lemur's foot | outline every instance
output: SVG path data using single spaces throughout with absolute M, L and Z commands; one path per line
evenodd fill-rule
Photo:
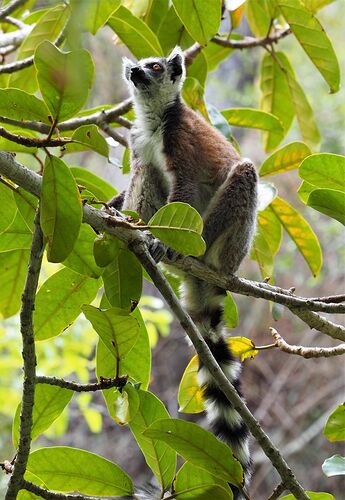
M 152 257 L 155 261 L 157 263 L 161 261 L 165 256 L 167 253 L 168 247 L 155 237 L 149 244 L 148 248 L 150 253 Z

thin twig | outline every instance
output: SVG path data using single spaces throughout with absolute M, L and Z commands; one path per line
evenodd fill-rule
M 79 494 L 71 494 L 57 493 L 50 491 L 35 484 L 26 480 L 23 480 L 22 489 L 24 489 L 35 494 L 36 495 L 47 500 L 101 500 L 105 498 L 103 497 L 86 496 Z M 110 499 L 115 497 L 106 497 Z
M 282 351 L 287 353 L 301 356 L 307 359 L 311 358 L 330 357 L 345 354 L 345 343 L 331 348 L 319 347 L 308 347 L 293 345 L 288 344 L 274 328 L 270 327 L 269 329 L 272 335 L 275 340 L 275 345 Z
M 257 47 L 262 47 L 271 46 L 275 43 L 289 35 L 291 32 L 290 28 L 285 29 L 277 31 L 275 34 L 259 38 L 245 37 L 241 40 L 225 39 L 217 37 L 212 37 L 211 41 L 218 45 L 229 48 L 234 49 L 239 49 L 239 50 L 252 48 Z
M 46 137 L 48 138 L 35 138 L 14 134 L 8 131 L 2 127 L 0 127 L 0 136 L 5 138 L 10 141 L 29 147 L 59 147 L 73 142 L 77 142 L 79 141 L 74 141 L 70 138 L 66 139 L 61 138 L 57 139 Z
M 22 486 L 22 482 L 25 474 L 28 457 L 30 452 L 32 417 L 34 402 L 36 361 L 33 320 L 33 314 L 36 294 L 41 266 L 44 247 L 43 236 L 40 226 L 39 217 L 39 211 L 37 209 L 35 219 L 33 236 L 28 269 L 26 280 L 22 297 L 22 305 L 20 315 L 20 321 L 23 347 L 24 375 L 23 392 L 20 419 L 19 441 L 17 455 L 5 498 L 5 500 L 14 500 Z
M 275 500 L 279 499 L 280 496 L 285 490 L 286 489 L 283 483 L 280 483 L 273 491 L 271 495 L 269 496 L 267 500 Z
M 95 383 L 84 384 L 80 384 L 73 382 L 68 381 L 60 378 L 44 376 L 36 376 L 36 384 L 44 384 L 56 386 L 72 390 L 76 392 L 93 392 L 97 391 L 116 387 L 118 388 L 122 387 L 126 384 L 127 380 L 127 376 L 116 377 L 108 379 L 109 378 L 101 378 L 99 382 Z
M 5 6 L 1 8 L 0 9 L 0 20 L 1 20 L 8 16 L 14 11 L 23 5 L 28 1 L 26 0 L 13 0 L 10 2 Z
M 126 138 L 108 125 L 106 121 L 101 120 L 98 122 L 98 126 L 110 137 L 120 144 L 127 148 L 128 146 L 128 142 Z

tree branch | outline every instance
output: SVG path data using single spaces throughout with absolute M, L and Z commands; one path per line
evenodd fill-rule
M 262 47 L 271 46 L 275 43 L 289 35 L 291 32 L 290 28 L 286 28 L 288 29 L 278 31 L 272 35 L 265 36 L 260 38 L 249 37 L 245 37 L 241 40 L 235 40 L 226 38 L 214 37 L 210 40 L 213 42 L 224 47 L 234 49 L 245 49 L 257 47 Z
M 280 495 L 285 491 L 285 487 L 281 482 L 273 491 L 271 495 L 269 496 L 267 500 L 275 500 L 279 499 Z
M 18 492 L 21 488 L 24 475 L 30 450 L 31 440 L 32 415 L 34 403 L 35 381 L 36 360 L 34 334 L 33 317 L 35 298 L 41 266 L 44 247 L 43 236 L 40 226 L 39 219 L 39 210 L 36 211 L 34 230 L 28 269 L 26 280 L 22 297 L 22 305 L 20 315 L 20 319 L 23 348 L 22 354 L 24 362 L 24 374 L 23 393 L 20 418 L 20 422 L 19 441 L 17 455 L 14 463 L 13 472 L 9 482 L 5 500 L 12 500 L 16 499 Z
M 320 347 L 308 347 L 293 345 L 288 344 L 274 328 L 270 327 L 269 329 L 272 335 L 275 340 L 275 345 L 282 351 L 287 353 L 301 356 L 307 359 L 312 358 L 326 357 L 330 357 L 345 354 L 345 344 L 342 344 L 335 347 L 330 348 Z
M 0 136 L 10 141 L 29 147 L 59 147 L 74 142 L 78 142 L 71 139 L 65 139 L 59 138 L 61 139 L 45 138 L 35 138 L 14 134 L 8 131 L 2 127 L 0 127 Z
M 72 494 L 56 493 L 48 490 L 26 480 L 23 480 L 22 486 L 21 488 L 33 493 L 38 496 L 47 500 L 101 500 L 105 498 L 103 497 L 86 496 L 78 494 Z M 110 499 L 115 497 L 106 497 Z
M 56 386 L 72 390 L 76 392 L 93 392 L 97 391 L 116 387 L 117 388 L 123 387 L 127 381 L 127 377 L 125 376 L 110 379 L 101 377 L 99 382 L 95 383 L 84 384 L 80 384 L 72 382 L 62 379 L 54 377 L 42 376 L 36 376 L 36 384 L 44 384 Z
M 331 337 L 337 340 L 345 341 L 345 328 L 341 325 L 335 323 L 308 309 L 302 308 L 289 307 L 290 311 L 297 316 L 312 329 L 314 329 Z
M 33 24 L 32 26 L 21 23 L 26 27 L 21 27 L 19 30 L 7 33 L 4 33 L 0 35 L 0 48 L 8 47 L 9 46 L 18 47 L 24 39 L 31 31 L 33 28 Z
M 18 8 L 23 5 L 28 1 L 26 0 L 13 0 L 10 2 L 5 6 L 1 8 L 0 9 L 0 20 L 4 19 L 5 17 L 9 15 Z

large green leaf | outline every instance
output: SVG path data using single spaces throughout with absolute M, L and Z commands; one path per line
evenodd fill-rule
M 76 166 L 72 166 L 70 169 L 75 179 L 78 184 L 83 186 L 95 196 L 98 200 L 103 201 L 109 201 L 113 196 L 117 194 L 116 189 L 109 183 L 100 177 L 85 168 Z
M 277 117 L 270 113 L 250 108 L 234 108 L 230 109 L 224 110 L 223 109 L 222 114 L 227 120 L 231 125 L 240 127 L 255 128 L 278 133 L 279 134 L 283 134 L 284 130 L 282 125 L 280 121 Z
M 234 485 L 241 485 L 243 480 L 243 474 L 241 465 L 233 456 L 230 448 L 225 444 L 220 441 L 212 434 L 204 429 L 193 423 L 177 419 L 163 419 L 155 422 L 144 432 L 145 436 L 164 441 L 187 461 L 196 466 L 206 470 L 215 476 Z
M 197 355 L 195 355 L 188 364 L 182 376 L 179 387 L 178 394 L 179 412 L 186 413 L 199 413 L 205 410 L 205 406 L 203 400 L 203 392 L 198 382 L 197 377 L 199 366 L 199 360 Z
M 345 402 L 336 408 L 329 417 L 325 426 L 323 432 L 327 439 L 332 442 L 341 441 L 345 441 Z
M 0 312 L 3 318 L 7 318 L 10 317 L 18 312 L 21 302 L 21 297 L 24 285 L 26 275 L 29 256 L 29 250 L 15 250 L 10 252 L 0 253 L 0 273 L 1 277 L 0 298 Z
M 122 309 L 114 308 L 103 310 L 90 305 L 83 305 L 82 310 L 87 319 L 91 322 L 93 327 L 104 343 L 113 357 L 118 361 L 127 355 L 136 343 L 139 333 L 139 325 L 137 320 Z
M 284 134 L 280 131 L 265 132 L 263 135 L 265 150 L 270 151 L 277 147 L 287 133 L 292 123 L 295 114 L 295 110 L 290 96 L 289 89 L 285 74 L 275 59 L 269 54 L 265 54 L 262 60 L 260 72 L 260 87 L 261 91 L 260 108 L 264 111 L 272 114 L 279 119 L 284 129 Z
M 278 52 L 276 56 L 284 72 L 290 93 L 290 97 L 294 107 L 297 119 L 303 140 L 312 148 L 317 149 L 320 142 L 320 134 L 314 115 L 313 111 L 303 90 L 303 89 L 297 81 L 295 77 L 294 71 L 289 61 L 284 53 Z
M 339 476 L 340 475 L 345 475 L 345 457 L 343 457 L 339 455 L 333 455 L 333 456 L 325 460 L 323 464 L 322 465 L 322 469 L 324 473 L 327 477 Z
M 146 431 L 151 424 L 161 419 L 167 419 L 169 415 L 162 402 L 150 392 L 139 391 L 140 403 L 138 411 L 130 423 L 131 430 L 137 442 L 143 453 L 147 463 L 164 489 L 169 489 L 175 475 L 176 463 L 176 453 L 166 444 L 151 437 L 146 435 Z
M 215 0 L 206 3 L 202 0 L 173 0 L 173 5 L 177 14 L 185 27 L 193 39 L 202 45 L 206 45 L 211 38 L 217 33 L 221 19 L 221 0 Z
M 110 496 L 129 495 L 133 494 L 133 484 L 129 476 L 118 466 L 112 462 L 100 456 L 81 449 L 65 447 L 57 447 L 41 448 L 31 453 L 28 460 L 27 470 L 41 478 L 49 489 L 64 492 L 73 492 L 78 491 L 83 494 L 90 495 Z
M 169 0 L 160 0 L 159 2 L 151 0 L 149 3 L 150 4 L 145 14 L 144 20 L 147 25 L 156 33 L 157 33 L 162 21 L 167 13 L 169 9 Z
M 310 500 L 335 500 L 334 496 L 328 493 L 322 492 L 318 492 L 306 491 L 305 493 L 307 494 Z M 279 500 L 295 500 L 295 496 L 291 494 L 279 498 L 281 499 Z
M 80 228 L 79 234 L 72 251 L 67 258 L 62 262 L 65 266 L 79 273 L 94 278 L 98 278 L 104 270 L 96 264 L 93 252 L 93 247 L 96 234 L 92 228 L 87 224 L 82 224 Z
M 17 60 L 21 60 L 33 55 L 39 44 L 47 40 L 54 42 L 62 30 L 66 23 L 69 16 L 69 9 L 67 5 L 62 4 L 54 7 L 46 11 L 37 22 L 33 29 L 25 39 L 21 45 L 17 55 Z M 31 66 L 20 71 L 12 74 L 9 79 L 9 87 L 14 87 L 22 89 L 28 92 L 35 92 L 37 89 L 37 84 L 35 67 Z
M 8 251 L 25 249 L 28 250 L 31 248 L 32 238 L 32 232 L 27 225 L 24 220 L 20 213 L 18 211 L 11 225 L 1 234 L 0 239 L 0 252 L 8 252 Z
M 279 220 L 278 220 L 270 206 L 268 206 L 262 211 L 258 212 L 258 222 L 260 230 L 268 245 L 272 254 L 275 255 L 278 251 L 280 247 L 282 239 L 282 226 Z
M 248 22 L 251 30 L 254 35 L 258 37 L 266 36 L 268 34 L 271 23 L 271 18 L 267 3 L 270 0 L 247 0 L 245 7 L 245 11 Z
M 270 247 L 259 224 L 250 252 L 250 257 L 255 260 L 256 260 L 259 266 L 261 274 L 263 278 L 272 277 L 273 273 L 274 264 L 273 255 Z
M 15 119 L 20 121 L 33 120 L 49 123 L 48 117 L 50 113 L 45 103 L 34 95 L 15 88 L 9 88 L 5 89 L 0 89 L 0 116 Z
M 121 1 L 119 0 L 93 0 L 86 3 L 85 8 L 82 12 L 83 17 L 82 22 L 83 28 L 95 35 L 100 27 L 104 25 L 112 14 L 120 7 Z
M 339 64 L 331 42 L 320 23 L 310 10 L 305 7 L 301 1 L 297 0 L 275 0 L 287 22 L 288 22 L 292 31 L 303 48 L 329 85 L 331 92 L 338 92 L 340 83 L 340 73 Z
M 84 304 L 89 304 L 96 296 L 99 286 L 97 280 L 82 275 L 67 268 L 63 268 L 45 281 L 40 288 L 36 296 L 36 300 L 34 316 L 35 336 L 35 340 L 44 340 L 58 335 L 74 322 L 81 312 L 81 306 Z
M 199 213 L 192 207 L 186 203 L 178 202 L 174 202 L 160 208 L 149 221 L 148 225 L 152 233 L 160 239 L 166 244 L 178 251 L 187 255 L 197 256 L 201 255 L 205 252 L 206 246 L 204 241 L 201 236 L 203 227 L 203 222 Z
M 42 230 L 48 241 L 48 260 L 51 262 L 63 262 L 71 252 L 78 237 L 82 219 L 82 207 L 79 192 L 74 178 L 68 167 L 62 160 L 57 157 L 49 155 L 46 158 L 42 182 L 41 205 L 41 218 L 40 216 Z
M 0 206 L 0 234 L 6 230 L 13 222 L 17 212 L 17 208 L 14 197 L 12 189 L 1 182 L 0 183 L 0 197 L 1 201 Z
M 235 50 L 227 47 L 224 47 L 211 41 L 207 45 L 203 50 L 203 52 L 206 58 L 209 72 L 215 70 L 221 62 L 229 57 L 233 52 Z M 237 35 L 233 35 L 231 38 L 235 37 Z
M 327 153 L 321 153 L 312 155 L 305 159 L 300 166 L 299 171 L 300 177 L 309 183 L 317 187 L 331 189 L 341 191 L 345 191 L 345 156 Z
M 184 49 L 191 45 L 192 45 L 193 41 L 186 29 L 181 20 L 178 16 L 172 4 L 165 16 L 162 20 L 159 28 L 157 34 L 161 45 L 165 54 L 167 54 L 177 45 Z
M 209 500 L 213 498 L 217 500 L 231 500 L 233 496 L 232 492 L 226 482 L 221 480 L 205 470 L 195 466 L 188 462 L 186 462 L 180 469 L 176 477 L 174 488 L 176 498 L 180 500 L 192 500 L 197 498 L 199 500 Z
M 270 206 L 272 210 L 282 225 L 296 245 L 298 249 L 303 256 L 311 270 L 314 276 L 318 275 L 320 271 L 322 263 L 322 251 L 317 237 L 307 221 L 303 218 L 301 214 L 285 201 L 277 196 L 272 202 Z
M 108 24 L 110 27 L 133 54 L 137 59 L 153 56 L 163 56 L 163 51 L 156 35 L 142 20 L 132 14 L 128 9 L 121 5 L 112 16 L 108 20 Z
M 226 296 L 224 300 L 224 304 L 223 317 L 224 320 L 227 328 L 236 328 L 238 325 L 239 319 L 237 306 L 230 292 L 226 290 Z
M 307 205 L 322 213 L 327 215 L 337 220 L 345 226 L 345 192 L 329 189 L 314 189 L 310 194 L 307 201 Z
M 44 384 L 36 384 L 35 389 L 35 395 L 33 411 L 33 417 L 31 431 L 31 439 L 34 440 L 41 434 L 50 427 L 50 426 L 60 415 L 71 399 L 74 393 L 70 390 L 65 388 Z M 12 432 L 13 434 L 13 443 L 15 448 L 17 448 L 19 439 L 19 429 L 21 405 L 18 405 L 14 419 Z
M 258 173 L 262 177 L 268 175 L 272 175 L 296 169 L 305 158 L 311 154 L 311 152 L 308 146 L 302 142 L 296 141 L 285 145 L 276 151 L 263 162 Z
M 37 71 L 37 78 L 42 96 L 48 107 L 52 115 L 53 121 L 60 122 L 75 115 L 82 107 L 85 103 L 88 97 L 89 91 L 92 85 L 94 69 L 92 60 L 89 52 L 83 49 L 71 51 L 66 53 L 57 48 L 50 41 L 45 41 L 38 46 L 35 52 L 35 64 Z
M 73 133 L 71 139 L 77 142 L 70 143 L 65 146 L 65 154 L 91 149 L 103 156 L 108 158 L 109 154 L 109 147 L 107 142 L 104 137 L 100 134 L 97 125 L 85 125 L 76 129 Z
M 34 220 L 37 207 L 38 203 L 38 199 L 33 195 L 20 187 L 17 187 L 15 191 L 13 192 L 15 200 L 18 210 L 20 213 L 29 229 L 32 231 L 34 226 Z
M 113 239 L 111 242 L 111 250 L 112 260 L 105 268 L 102 277 L 104 284 L 106 296 L 113 307 L 119 307 L 125 309 L 130 309 L 139 302 L 142 290 L 142 267 L 135 255 L 127 249 L 125 245 L 118 240 Z M 112 253 L 115 248 L 115 254 Z

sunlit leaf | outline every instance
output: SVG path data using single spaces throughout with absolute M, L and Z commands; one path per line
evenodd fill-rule
M 48 117 L 50 113 L 45 103 L 34 95 L 15 88 L 7 88 L 5 89 L 0 89 L 0 115 L 4 117 L 11 118 L 22 121 L 32 120 L 46 122 L 44 123 L 49 123 Z
M 303 256 L 311 270 L 314 276 L 318 275 L 320 271 L 322 263 L 322 251 L 317 237 L 307 221 L 303 218 L 301 214 L 284 200 L 278 197 L 276 197 L 272 202 L 270 206 L 274 213 L 281 223 L 284 228 L 296 245 L 298 249 Z
M 32 452 L 29 457 L 27 468 L 28 471 L 39 476 L 44 482 L 49 489 L 64 492 L 73 492 L 78 491 L 83 494 L 90 495 L 110 496 L 129 495 L 133 493 L 133 484 L 129 476 L 118 466 L 112 462 L 100 456 L 81 449 L 61 446 L 57 447 L 42 448 Z
M 80 228 L 79 234 L 72 251 L 67 258 L 62 262 L 65 266 L 79 273 L 94 278 L 98 278 L 104 270 L 96 264 L 93 254 L 93 247 L 96 234 L 90 226 L 86 224 L 82 224 Z
M 227 120 L 231 125 L 240 127 L 255 128 L 278 133 L 283 134 L 284 130 L 282 125 L 279 119 L 271 113 L 250 108 L 234 108 L 230 109 L 224 110 L 223 109 L 222 114 Z
M 1 182 L 0 183 L 0 197 L 1 201 L 0 206 L 0 233 L 4 232 L 13 222 L 17 212 L 17 207 L 13 193 L 12 189 Z
M 317 492 L 308 491 L 304 492 L 307 494 L 310 500 L 335 500 L 334 496 L 328 493 L 321 492 Z M 279 500 L 295 500 L 295 496 L 291 494 L 279 498 L 281 499 Z
M 245 11 L 251 31 L 255 36 L 259 37 L 267 35 L 271 24 L 271 17 L 267 8 L 267 0 L 247 0 L 245 6 Z
M 93 0 L 86 3 L 86 9 L 82 11 L 83 19 L 81 20 L 83 28 L 95 35 L 100 27 L 104 25 L 112 14 L 120 7 L 121 1 L 119 0 Z
M 112 402 L 112 408 L 110 414 L 115 421 L 120 425 L 128 424 L 131 420 L 136 414 L 139 408 L 140 402 L 138 390 L 128 383 L 121 391 L 113 389 L 114 393 L 114 398 Z M 108 409 L 109 407 L 109 400 L 108 402 Z
M 275 215 L 270 206 L 268 206 L 262 211 L 258 212 L 258 222 L 260 230 L 266 241 L 271 251 L 272 255 L 275 255 L 279 250 L 282 239 L 282 226 L 280 222 Z
M 193 40 L 191 36 L 190 36 L 181 20 L 176 13 L 176 12 L 172 4 L 168 11 L 165 15 L 160 24 L 157 34 L 158 37 L 164 52 L 166 55 L 177 45 L 184 49 L 193 44 Z M 152 2 L 157 4 L 158 2 Z
M 85 125 L 76 129 L 73 133 L 71 139 L 76 142 L 71 143 L 66 145 L 64 148 L 65 153 L 68 154 L 69 153 L 82 151 L 90 149 L 94 151 L 107 158 L 108 158 L 109 154 L 109 147 L 107 142 L 104 137 L 100 134 L 97 125 Z
M 230 292 L 226 290 L 226 296 L 224 300 L 224 305 L 223 318 L 228 328 L 235 328 L 238 326 L 238 322 L 239 320 L 237 306 Z
M 292 170 L 298 168 L 302 161 L 311 154 L 311 152 L 308 146 L 302 142 L 296 141 L 285 145 L 276 151 L 263 162 L 258 173 L 262 177 L 268 175 L 272 175 Z
M 201 255 L 205 252 L 206 246 L 204 241 L 201 236 L 203 227 L 203 222 L 199 213 L 191 206 L 185 203 L 179 202 L 175 202 L 164 206 L 158 210 L 150 220 L 148 224 L 152 233 L 166 244 L 178 251 L 187 255 L 197 256 Z
M 113 196 L 117 194 L 116 190 L 113 186 L 103 179 L 92 172 L 82 167 L 72 166 L 70 169 L 75 179 L 78 184 L 83 186 L 93 193 L 96 198 L 101 201 L 106 201 L 110 200 Z
M 186 413 L 199 413 L 205 410 L 203 399 L 203 392 L 198 382 L 197 377 L 199 366 L 198 356 L 195 355 L 188 364 L 184 372 L 180 382 L 178 394 L 179 412 Z
M 82 219 L 82 207 L 79 192 L 74 178 L 68 167 L 60 158 L 49 155 L 46 158 L 42 182 L 41 205 L 41 215 L 40 220 L 43 233 L 48 241 L 48 260 L 51 262 L 60 262 L 66 259 L 71 252 L 78 237 Z
M 316 12 L 325 6 L 326 6 L 329 4 L 334 2 L 336 0 L 303 0 L 303 4 L 305 5 L 307 9 L 314 13 Z
M 241 358 L 242 363 L 246 358 L 254 358 L 259 352 L 255 347 L 255 345 L 252 340 L 247 338 L 238 336 L 228 337 L 228 344 L 230 349 L 234 355 L 242 357 Z
M 258 226 L 257 229 L 250 253 L 250 257 L 255 260 L 256 260 L 259 266 L 261 274 L 263 278 L 272 277 L 274 265 L 273 256 L 271 249 L 260 226 Z
M 148 465 L 164 489 L 168 489 L 174 479 L 176 466 L 176 453 L 166 444 L 153 438 L 155 437 L 146 436 L 145 432 L 151 424 L 161 419 L 166 419 L 169 415 L 162 402 L 150 392 L 139 391 L 140 405 L 136 414 L 130 423 L 130 428 L 143 454 Z
M 180 469 L 176 477 L 174 485 L 174 489 L 177 499 L 184 500 L 190 500 L 194 499 L 203 500 L 208 500 L 212 498 L 219 500 L 231 500 L 233 496 L 232 492 L 226 482 L 221 480 L 205 470 L 195 466 L 186 461 Z
M 300 177 L 310 184 L 320 188 L 326 188 L 341 191 L 345 191 L 345 156 L 327 153 L 321 153 L 312 155 L 305 159 L 300 165 L 299 172 Z
M 0 273 L 1 277 L 0 298 L 0 313 L 3 318 L 7 318 L 17 313 L 20 307 L 21 301 L 21 297 L 24 285 L 26 275 L 29 256 L 29 251 L 20 249 L 9 252 L 0 253 Z
M 193 39 L 202 45 L 206 45 L 211 38 L 217 33 L 221 19 L 221 4 L 220 0 L 215 0 L 206 3 L 201 0 L 173 0 L 173 5 L 177 14 Z
M 329 189 L 314 189 L 310 194 L 307 201 L 307 205 L 322 213 L 327 215 L 337 220 L 345 226 L 345 192 Z
M 323 433 L 329 441 L 333 442 L 337 441 L 341 441 L 345 440 L 345 402 L 336 408 L 329 417 L 323 431 Z

